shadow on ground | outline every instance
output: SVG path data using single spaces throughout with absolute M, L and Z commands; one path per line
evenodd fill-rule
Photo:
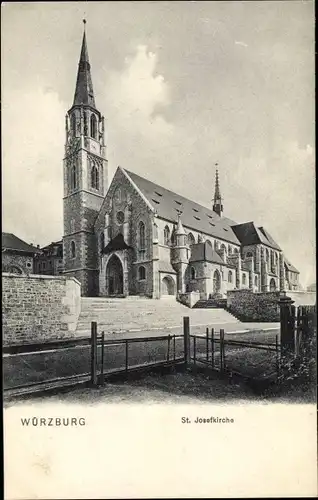
M 53 395 L 49 394 L 29 397 L 19 401 L 20 405 L 26 401 L 59 402 L 66 402 L 76 404 L 94 405 L 103 403 L 116 404 L 120 403 L 131 404 L 220 404 L 262 403 L 266 404 L 277 403 L 311 403 L 315 401 L 315 389 L 294 386 L 275 394 L 269 392 L 264 394 L 256 394 L 252 388 L 243 383 L 231 381 L 227 379 L 213 378 L 198 373 L 180 372 L 173 372 L 159 376 L 152 374 L 133 380 L 112 383 L 107 382 L 102 386 L 96 388 L 88 387 L 80 387 Z M 7 407 L 17 403 L 17 401 L 9 400 L 4 403 Z

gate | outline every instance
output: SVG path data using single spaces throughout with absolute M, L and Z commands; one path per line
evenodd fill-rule
M 184 354 L 184 337 L 182 334 L 176 335 L 154 336 L 119 339 L 107 340 L 103 331 L 98 335 L 96 322 L 92 322 L 91 327 L 91 384 L 94 386 L 103 385 L 106 378 L 112 376 L 127 375 L 133 373 L 175 366 L 179 364 L 184 364 L 185 359 Z
M 295 307 L 292 300 L 288 297 L 282 297 L 279 303 L 280 307 L 281 341 L 282 355 L 286 357 L 295 357 L 295 358 L 308 356 L 312 345 L 316 337 L 316 305 L 306 305 Z

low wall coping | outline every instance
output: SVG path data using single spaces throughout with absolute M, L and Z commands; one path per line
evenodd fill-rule
M 12 273 L 2 272 L 2 276 L 12 278 L 17 278 L 22 279 L 20 278 L 29 279 L 54 280 L 58 280 L 62 281 L 71 280 L 75 282 L 79 285 L 81 285 L 81 284 L 75 277 L 71 277 L 58 275 L 59 276 L 53 275 L 47 275 L 27 274 L 16 274 Z
M 272 291 L 268 291 L 260 292 L 258 291 L 256 292 L 251 289 L 247 288 L 245 289 L 229 290 L 228 289 L 227 294 L 236 293 L 248 293 L 256 295 L 275 294 L 282 294 L 282 292 L 278 290 Z

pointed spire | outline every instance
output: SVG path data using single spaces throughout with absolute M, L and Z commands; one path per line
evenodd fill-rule
M 216 172 L 215 187 L 214 201 L 217 202 L 215 201 L 221 200 L 221 196 L 219 183 L 219 179 L 218 168 L 216 168 Z M 217 163 L 216 165 L 218 165 Z
M 213 211 L 217 213 L 217 214 L 221 216 L 223 211 L 222 199 L 221 194 L 219 182 L 219 180 L 218 163 L 215 164 L 216 168 L 215 188 L 214 198 Z
M 177 236 L 182 235 L 186 235 L 186 233 L 183 227 L 181 220 L 181 213 L 183 212 L 178 211 L 178 217 L 176 231 L 175 233 Z
M 95 103 L 94 94 L 91 76 L 90 70 L 90 66 L 87 47 L 85 25 L 86 27 L 86 19 L 83 20 L 84 26 L 84 30 L 80 57 L 78 69 L 77 79 L 73 105 L 89 105 L 95 108 Z

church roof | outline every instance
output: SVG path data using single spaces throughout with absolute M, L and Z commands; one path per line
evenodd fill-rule
M 159 217 L 172 222 L 177 222 L 178 211 L 182 212 L 181 218 L 183 226 L 186 228 L 195 230 L 238 245 L 241 243 L 230 226 L 237 224 L 235 222 L 223 216 L 221 217 L 212 210 L 171 191 L 136 174 L 125 169 L 123 169 L 135 184 L 157 213 Z
M 73 106 L 78 105 L 87 105 L 91 106 L 95 109 L 95 103 L 93 87 L 90 69 L 86 39 L 86 34 L 84 30 L 81 52 L 78 68 L 77 78 Z
M 202 242 L 204 243 L 199 243 L 191 245 L 191 256 L 189 261 L 192 262 L 203 261 L 212 262 L 218 264 L 224 265 L 225 263 L 220 256 L 208 242 Z
M 35 254 L 36 253 L 40 253 L 40 249 L 33 246 L 25 242 L 11 233 L 7 233 L 3 232 L 2 235 L 2 249 L 5 250 L 14 250 L 20 252 Z
M 169 273 L 170 274 L 176 274 L 176 272 L 173 268 L 171 264 L 171 262 L 167 261 L 159 260 L 158 269 L 159 267 L 159 272 Z
M 285 265 L 288 270 L 299 274 L 299 271 L 290 263 L 291 262 L 287 260 L 285 256 L 284 258 L 284 261 Z
M 266 245 L 277 250 L 281 250 L 279 246 L 273 239 L 269 233 L 262 227 L 257 228 L 253 222 L 248 222 L 241 224 L 237 225 L 233 225 L 232 229 L 243 246 L 250 245 L 260 244 L 261 243 Z

